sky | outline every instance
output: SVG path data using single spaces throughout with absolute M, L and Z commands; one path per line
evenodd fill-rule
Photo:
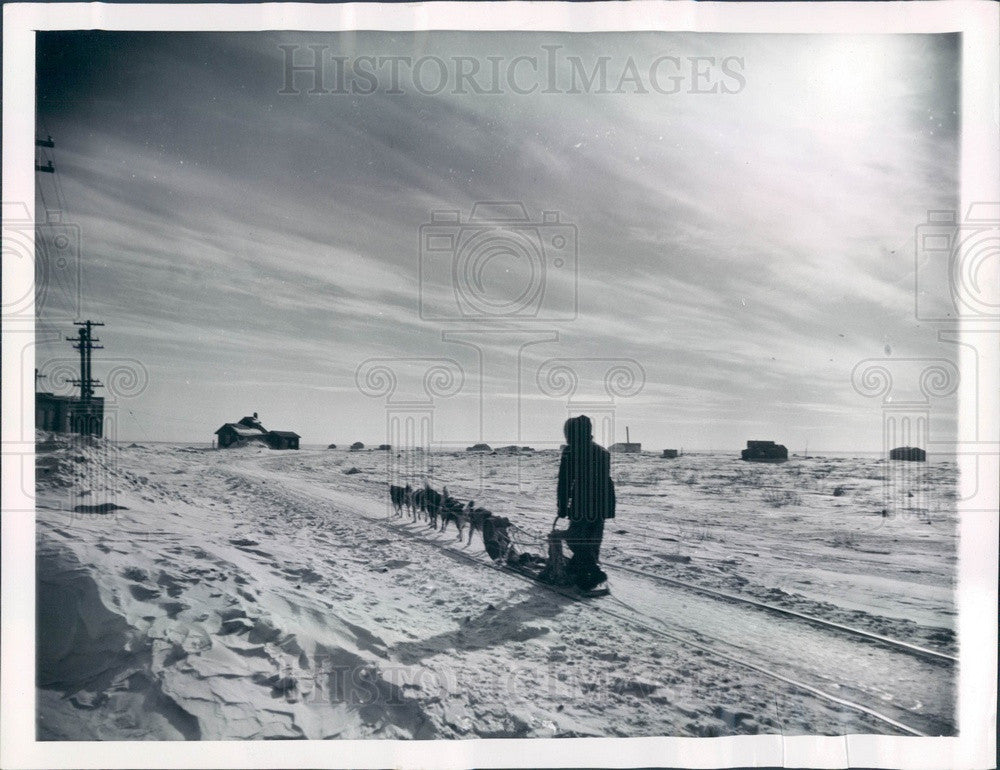
M 640 441 L 644 448 L 738 449 L 749 439 L 773 439 L 793 450 L 880 450 L 883 403 L 854 390 L 851 371 L 863 359 L 955 358 L 931 325 L 914 318 L 914 231 L 931 210 L 957 206 L 959 47 L 954 35 L 833 36 L 666 33 L 44 33 L 38 34 L 38 135 L 52 135 L 55 174 L 39 174 L 37 210 L 56 209 L 80 234 L 80 308 L 69 291 L 49 292 L 39 309 L 37 362 L 43 374 L 76 355 L 64 338 L 83 317 L 105 322 L 93 372 L 108 379 L 116 366 L 142 366 L 140 384 L 115 402 L 119 440 L 209 441 L 218 426 L 256 411 L 268 428 L 297 431 L 305 444 L 386 442 L 387 414 L 418 401 L 429 402 L 436 443 L 559 444 L 562 421 L 573 412 L 614 413 L 614 439 Z M 947 438 L 954 432 L 954 399 L 933 401 L 932 437 Z M 310 46 L 324 46 L 323 83 L 302 72 L 286 83 L 286 64 L 312 61 Z M 519 202 L 527 220 L 496 226 L 497 207 L 472 209 L 477 202 Z M 379 368 L 368 360 L 381 359 L 397 382 L 388 395 Z M 585 81 L 603 61 L 608 83 Z M 457 212 L 458 221 L 434 222 L 434 212 Z M 338 83 L 338 60 L 354 74 Z M 44 387 L 66 391 L 54 375 Z

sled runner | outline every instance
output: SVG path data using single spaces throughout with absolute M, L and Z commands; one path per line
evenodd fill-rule
M 582 598 L 594 598 L 608 595 L 610 590 L 605 582 L 590 590 L 583 590 L 576 587 L 567 568 L 568 562 L 562 547 L 567 531 L 554 529 L 547 536 L 548 558 L 526 552 L 518 553 L 511 540 L 509 530 L 512 525 L 505 517 L 494 517 L 489 531 L 484 529 L 484 541 L 488 553 L 501 567 L 556 589 L 574 592 Z
M 582 598 L 596 598 L 610 595 L 610 588 L 607 583 L 607 581 L 605 581 L 596 587 L 589 590 L 578 589 L 579 593 Z

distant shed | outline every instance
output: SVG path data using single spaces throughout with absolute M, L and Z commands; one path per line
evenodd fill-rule
M 238 422 L 224 424 L 214 432 L 218 439 L 218 448 L 227 448 L 233 446 L 242 446 L 253 443 L 261 443 L 273 449 L 299 449 L 299 434 L 289 431 L 268 431 L 263 427 L 256 412 L 251 416 L 244 417 Z
M 741 451 L 741 459 L 746 461 L 763 462 L 782 462 L 788 460 L 788 449 L 783 445 L 776 444 L 774 441 L 752 440 L 754 441 L 747 441 L 747 448 Z
M 630 442 L 630 435 L 628 426 L 626 426 L 626 442 L 620 442 L 612 444 L 609 448 L 609 451 L 623 453 L 641 453 L 641 442 Z
M 922 462 L 926 461 L 926 451 L 920 448 L 907 446 L 894 448 L 890 450 L 890 460 L 897 460 Z
M 267 436 L 267 440 L 272 449 L 299 449 L 300 435 L 291 431 L 268 431 Z

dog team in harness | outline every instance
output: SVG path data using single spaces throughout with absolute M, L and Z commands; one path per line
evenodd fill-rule
M 614 518 L 616 504 L 614 484 L 610 474 L 610 453 L 593 441 L 591 420 L 585 414 L 567 420 L 564 426 L 566 442 L 562 450 L 556 487 L 557 515 L 547 539 L 548 558 L 516 551 L 510 529 L 519 529 L 509 519 L 477 506 L 473 500 L 463 503 L 450 495 L 446 486 L 440 493 L 427 484 L 415 490 L 409 483 L 404 486 L 389 485 L 390 499 L 397 516 L 408 514 L 413 522 L 423 519 L 432 527 L 444 532 L 449 523 L 454 523 L 459 541 L 468 527 L 467 543 L 471 543 L 474 532 L 480 531 L 487 554 L 499 564 L 553 585 L 576 587 L 582 594 L 595 596 L 607 593 L 607 575 L 599 566 L 605 519 Z M 564 542 L 572 556 L 567 561 L 562 550 Z M 557 529 L 559 521 L 568 519 L 567 529 Z

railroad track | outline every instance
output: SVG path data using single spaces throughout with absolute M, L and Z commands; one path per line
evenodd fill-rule
M 795 619 L 888 647 L 950 666 L 957 664 L 958 658 L 947 653 L 847 625 L 762 601 L 703 586 L 686 581 L 653 573 L 616 563 L 602 560 L 603 567 L 640 576 L 652 581 L 691 591 L 723 601 L 749 606 L 775 614 Z M 517 528 L 534 540 L 543 541 L 522 529 Z
M 941 734 L 942 720 L 938 717 L 913 714 L 904 707 L 897 707 L 909 716 L 915 716 L 931 725 L 931 731 L 910 724 L 881 710 L 835 694 L 815 685 L 777 671 L 765 664 L 719 648 L 721 646 L 736 650 L 733 644 L 694 631 L 698 639 L 670 630 L 664 621 L 627 604 L 614 596 L 585 600 L 572 591 L 543 584 L 510 568 L 500 568 L 483 558 L 452 547 L 452 543 L 414 531 L 412 522 L 405 519 L 397 521 L 357 511 L 359 515 L 387 531 L 407 539 L 420 541 L 452 557 L 493 572 L 500 571 L 529 585 L 541 586 L 566 599 L 576 602 L 587 602 L 592 609 L 640 631 L 757 673 L 811 695 L 829 704 L 855 712 L 890 727 L 901 734 L 920 737 Z M 817 626 L 888 647 L 893 651 L 905 653 L 940 664 L 952 665 L 956 659 L 948 655 L 904 642 L 770 605 L 668 578 L 664 578 L 615 564 L 613 568 L 635 573 L 656 581 L 676 583 L 676 587 L 699 592 L 723 601 L 752 605 L 758 609 L 809 622 Z M 296 496 L 322 499 L 324 495 L 285 488 L 286 493 Z
M 533 586 L 543 586 L 554 593 L 575 602 L 589 602 L 595 610 L 644 632 L 672 642 L 677 643 L 753 671 L 810 694 L 824 701 L 865 715 L 877 721 L 890 726 L 904 734 L 917 737 L 928 737 L 928 733 L 863 704 L 830 693 L 820 688 L 785 675 L 765 666 L 669 631 L 662 627 L 662 621 L 650 616 L 612 596 L 596 599 L 585 599 L 570 590 L 541 583 L 513 569 L 498 567 L 492 563 L 452 547 L 445 543 L 414 532 L 404 523 L 395 523 L 372 517 L 365 517 L 387 530 L 399 534 L 403 534 L 484 569 L 502 572 Z M 615 603 L 625 608 L 629 614 L 608 608 L 605 603 Z M 897 642 L 907 651 L 914 652 L 910 648 L 915 646 Z M 870 635 L 891 642 L 897 641 L 875 635 Z M 821 625 L 839 626 L 822 621 Z M 644 618 L 658 625 L 654 625 L 639 618 Z M 868 632 L 859 632 L 865 637 Z
M 755 607 L 772 613 L 790 617 L 889 647 L 947 665 L 955 665 L 958 661 L 957 657 L 914 644 L 813 616 L 790 609 L 706 587 L 674 578 L 658 575 L 615 563 L 602 562 L 603 566 L 644 577 L 648 579 L 668 585 L 693 591 L 729 602 L 737 603 Z

